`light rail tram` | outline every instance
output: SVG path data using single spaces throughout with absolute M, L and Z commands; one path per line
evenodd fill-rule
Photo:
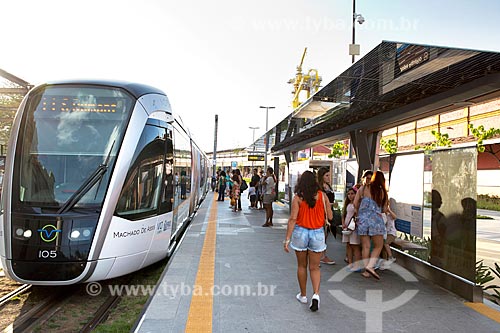
M 198 147 L 179 117 L 173 114 L 166 94 L 156 88 L 136 83 L 97 81 L 60 81 L 37 86 L 25 96 L 15 116 L 8 146 L 1 203 L 0 228 L 0 256 L 6 275 L 19 282 L 40 285 L 63 285 L 107 279 L 131 273 L 167 257 L 209 190 L 211 167 L 206 156 Z

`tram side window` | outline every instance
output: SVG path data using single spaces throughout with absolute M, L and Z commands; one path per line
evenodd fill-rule
M 176 131 L 175 147 L 174 152 L 175 165 L 174 169 L 175 175 L 174 175 L 176 184 L 175 193 L 175 202 L 176 206 L 187 199 L 190 195 L 191 189 L 191 148 L 189 139 L 183 134 L 178 131 Z
M 173 153 L 172 130 L 167 128 L 165 140 L 166 139 L 165 167 L 164 176 L 165 174 L 163 192 L 161 197 L 160 208 L 160 214 L 165 213 L 172 211 L 173 207 L 174 195 L 174 190 L 175 184 L 173 170 Z
M 158 214 L 158 205 L 162 191 L 162 183 L 164 167 L 165 144 L 165 129 L 158 127 L 147 125 L 144 129 L 135 152 L 132 165 L 128 172 L 116 209 L 116 215 L 132 220 L 154 215 Z
M 201 175 L 200 188 L 204 188 L 204 187 L 206 184 L 206 180 L 205 175 L 206 177 L 205 163 L 204 159 L 203 159 L 200 154 L 200 167 Z

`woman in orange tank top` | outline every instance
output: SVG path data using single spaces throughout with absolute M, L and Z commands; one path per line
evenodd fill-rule
M 313 290 L 310 307 L 311 311 L 317 311 L 319 307 L 320 272 L 319 267 L 322 252 L 326 250 L 325 236 L 323 228 L 325 221 L 325 214 L 328 219 L 332 219 L 333 215 L 328 198 L 322 193 L 314 175 L 311 171 L 305 171 L 300 177 L 295 189 L 295 195 L 292 201 L 291 212 L 287 227 L 286 238 L 284 242 L 284 250 L 289 253 L 289 246 L 295 251 L 298 265 L 297 273 L 300 291 L 296 296 L 297 300 L 302 303 L 307 303 L 306 289 L 308 268 L 310 273 Z

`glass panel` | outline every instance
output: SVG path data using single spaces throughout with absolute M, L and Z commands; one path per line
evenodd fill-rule
M 175 161 L 174 174 L 175 187 L 174 194 L 174 210 L 176 210 L 176 214 L 174 214 L 173 225 L 174 234 L 181 228 L 184 222 L 189 216 L 190 205 L 189 204 L 189 198 L 191 190 L 191 146 L 189 138 L 182 132 L 176 129 L 174 133 L 174 157 Z
M 165 176 L 164 185 L 164 189 L 160 206 L 160 213 L 164 213 L 172 211 L 173 207 L 174 197 L 174 191 L 175 183 L 173 165 L 173 153 L 172 130 L 168 128 L 167 132 L 166 145 L 165 166 L 165 170 L 164 172 Z
M 477 148 L 471 148 L 436 151 L 432 153 L 432 210 L 431 225 L 432 241 L 431 263 L 474 282 L 475 280 L 476 238 L 476 204 L 477 182 Z
M 148 216 L 156 214 L 162 186 L 163 169 L 163 165 L 165 150 L 165 142 L 166 136 L 165 129 L 153 126 L 147 125 L 142 133 L 139 144 L 135 152 L 132 165 L 128 172 L 118 203 L 116 211 L 117 215 L 131 219 Z
M 174 154 L 175 156 L 175 176 L 177 188 L 176 189 L 176 205 L 180 204 L 184 200 L 185 200 L 189 197 L 191 189 L 191 151 L 190 142 L 188 138 L 178 132 L 176 137 Z
M 65 86 L 48 86 L 32 94 L 27 103 L 20 130 L 14 167 L 21 172 L 14 174 L 14 199 L 32 205 L 58 207 L 68 199 L 88 180 L 90 175 L 104 162 L 108 161 L 108 170 L 100 180 L 77 202 L 76 206 L 93 205 L 101 205 L 114 162 L 129 116 L 134 105 L 134 100 L 122 90 L 104 87 L 64 85 Z

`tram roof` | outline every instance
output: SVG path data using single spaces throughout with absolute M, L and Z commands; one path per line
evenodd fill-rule
M 121 88 L 125 90 L 130 93 L 133 97 L 138 98 L 146 94 L 154 93 L 155 94 L 166 95 L 163 91 L 157 88 L 147 85 L 143 84 L 124 81 L 104 80 L 90 80 L 70 80 L 54 81 L 48 82 L 44 85 L 56 85 L 77 84 L 92 85 L 112 87 Z
M 380 44 L 310 98 L 295 110 L 272 130 L 273 135 L 279 135 L 279 141 L 270 149 L 275 153 L 304 149 L 316 145 L 338 141 L 349 137 L 349 132 L 359 130 L 376 131 L 394 127 L 408 122 L 471 105 L 500 96 L 500 53 L 496 52 L 464 49 L 387 41 Z

